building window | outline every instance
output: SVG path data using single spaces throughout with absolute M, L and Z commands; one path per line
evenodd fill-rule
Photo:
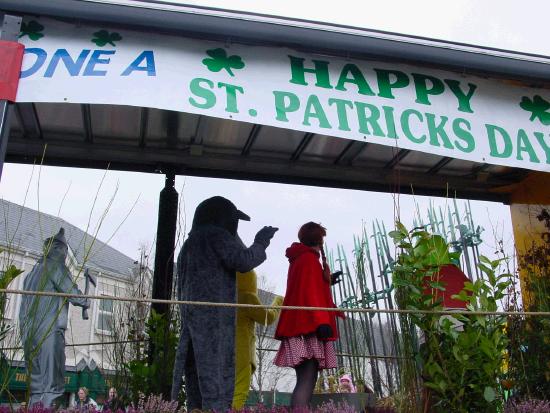
M 98 314 L 97 329 L 101 331 L 104 334 L 112 334 L 113 330 L 113 309 L 114 305 L 113 300 L 107 299 L 101 299 L 99 303 L 98 310 Z

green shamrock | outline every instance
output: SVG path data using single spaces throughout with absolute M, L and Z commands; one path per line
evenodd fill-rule
M 44 35 L 43 33 L 39 33 L 44 30 L 44 26 L 33 20 L 27 23 L 23 22 L 21 26 L 21 30 L 18 37 L 21 38 L 27 35 L 31 40 L 36 41 L 43 37 Z
M 106 30 L 101 30 L 92 34 L 95 36 L 91 41 L 95 43 L 97 46 L 102 47 L 108 44 L 112 45 L 113 47 L 117 45 L 113 42 L 123 40 L 119 33 L 115 32 L 110 33 Z
M 206 52 L 211 58 L 206 58 L 202 60 L 202 63 L 207 66 L 208 70 L 214 72 L 218 72 L 224 69 L 232 76 L 235 76 L 231 69 L 242 69 L 245 65 L 240 56 L 234 55 L 228 57 L 225 49 L 221 48 L 206 50 Z
M 533 99 L 523 96 L 520 105 L 521 108 L 529 112 L 531 112 L 530 121 L 534 121 L 537 117 L 543 125 L 550 125 L 550 112 L 547 110 L 550 109 L 550 103 L 540 96 L 536 94 Z

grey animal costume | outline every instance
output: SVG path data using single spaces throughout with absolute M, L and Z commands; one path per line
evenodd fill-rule
M 277 228 L 265 227 L 256 234 L 255 242 L 247 249 L 236 236 L 238 219 L 251 220 L 248 216 L 240 211 L 227 199 L 220 197 L 213 197 L 202 202 L 195 212 L 192 229 L 179 254 L 177 265 L 178 299 L 182 300 L 236 303 L 236 271 L 247 272 L 262 263 L 266 258 L 265 250 Z M 180 310 L 182 327 L 175 361 L 172 392 L 172 399 L 177 400 L 182 384 L 182 375 L 185 374 L 187 405 L 188 412 L 195 409 L 223 412 L 231 407 L 234 389 L 235 366 L 234 357 L 236 312 L 234 308 L 229 308 L 181 305 Z
M 30 405 L 40 402 L 46 407 L 50 407 L 55 399 L 64 393 L 65 357 L 65 332 L 68 320 L 68 303 L 83 307 L 90 307 L 87 299 L 75 297 L 71 298 L 23 295 L 19 316 L 20 328 L 24 350 L 24 355 L 27 371 L 30 376 Z M 65 264 L 68 250 L 62 227 L 58 234 L 44 242 L 45 254 L 36 264 L 24 279 L 24 290 L 82 294 L 72 280 L 71 275 Z

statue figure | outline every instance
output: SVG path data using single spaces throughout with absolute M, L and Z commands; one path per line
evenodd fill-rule
M 65 370 L 65 332 L 68 320 L 68 303 L 87 309 L 90 305 L 88 299 L 77 297 L 38 296 L 24 295 L 22 299 L 19 315 L 19 321 L 27 373 L 30 377 L 30 406 L 40 402 L 46 407 L 52 406 L 54 400 L 64 393 L 65 384 L 64 380 Z M 24 280 L 24 289 L 31 291 L 55 292 L 75 294 L 82 294 L 72 279 L 71 274 L 65 263 L 68 252 L 68 248 L 62 227 L 56 235 L 44 241 L 44 253 Z

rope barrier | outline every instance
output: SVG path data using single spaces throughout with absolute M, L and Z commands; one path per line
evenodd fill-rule
M 159 299 L 149 298 L 121 297 L 105 295 L 74 294 L 40 291 L 31 291 L 7 289 L 0 289 L 0 293 L 39 296 L 50 296 L 66 298 L 82 298 L 130 302 L 155 303 L 215 307 L 238 308 L 257 308 L 283 310 L 327 311 L 333 311 L 349 313 L 367 313 L 374 314 L 378 313 L 401 314 L 422 314 L 445 315 L 492 316 L 537 316 L 550 317 L 550 311 L 535 312 L 531 311 L 481 311 L 459 310 L 417 310 L 401 309 L 345 308 L 309 307 L 301 306 L 282 306 L 230 303 Z
M 142 343 L 148 341 L 144 339 L 142 340 L 126 340 L 116 341 L 98 342 L 80 343 L 76 343 L 66 344 L 65 347 L 78 347 L 95 346 L 112 345 L 119 344 Z M 336 355 L 343 357 L 365 358 L 380 359 L 408 359 L 405 357 L 390 356 L 380 355 L 363 355 L 348 353 L 338 353 L 337 351 Z M 12 347 L 0 348 L 3 351 L 21 350 L 24 348 L 20 346 L 16 347 Z M 257 348 L 258 351 L 278 352 L 278 349 L 261 348 Z

